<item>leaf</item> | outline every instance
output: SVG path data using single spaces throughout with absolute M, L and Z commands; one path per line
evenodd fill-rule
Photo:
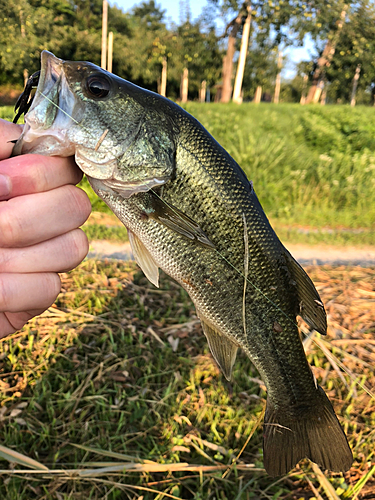
M 27 456 L 17 452 L 4 446 L 0 445 L 0 456 L 9 462 L 28 467 L 33 469 L 49 471 L 48 467 L 34 460 Z
M 143 463 L 147 463 L 151 464 L 155 463 L 155 462 L 148 460 L 144 460 L 140 458 L 107 450 L 98 449 L 89 447 L 82 445 L 72 443 L 72 445 L 76 447 L 84 450 L 90 452 L 109 457 L 116 458 L 120 460 L 125 461 L 129 460 Z
M 311 463 L 312 467 L 315 474 L 320 484 L 324 490 L 327 496 L 330 500 L 340 500 L 340 498 L 337 494 L 333 486 L 328 480 L 321 470 L 318 465 L 312 462 Z
M 356 500 L 367 482 L 374 474 L 375 472 L 375 464 L 355 485 L 353 488 L 352 493 L 353 491 L 354 495 L 351 500 Z

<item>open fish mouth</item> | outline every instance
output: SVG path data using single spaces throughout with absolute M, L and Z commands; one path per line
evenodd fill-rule
M 154 175 L 134 173 L 121 159 L 128 149 L 134 146 L 138 132 L 138 127 L 134 126 L 133 131 L 120 141 L 113 132 L 111 124 L 106 118 L 95 121 L 98 112 L 97 104 L 101 97 L 100 92 L 104 90 L 97 86 L 104 80 L 108 87 L 108 93 L 113 87 L 113 76 L 89 62 L 75 62 L 63 60 L 44 50 L 41 55 L 41 71 L 33 74 L 28 81 L 25 88 L 16 105 L 17 114 L 15 121 L 25 112 L 25 127 L 13 150 L 12 156 L 29 153 L 53 156 L 75 156 L 76 163 L 89 178 L 101 180 L 106 188 L 126 198 L 136 193 L 146 192 L 165 183 L 170 178 L 158 170 Z M 88 82 L 92 84 L 93 92 L 88 93 Z M 31 97 L 32 89 L 37 85 L 35 96 Z M 148 145 L 141 144 L 139 148 L 147 149 Z
M 16 105 L 19 109 L 15 121 L 25 112 L 25 126 L 21 136 L 14 147 L 13 156 L 18 154 L 33 153 L 66 156 L 71 156 L 75 152 L 74 145 L 67 139 L 67 132 L 72 124 L 77 121 L 72 118 L 73 110 L 77 116 L 77 101 L 69 86 L 63 69 L 64 61 L 56 57 L 48 51 L 43 51 L 41 57 L 41 70 L 31 76 L 24 91 Z M 30 98 L 31 90 L 37 82 L 37 87 L 34 97 Z

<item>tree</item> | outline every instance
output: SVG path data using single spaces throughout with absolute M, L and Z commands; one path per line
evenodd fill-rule
M 223 60 L 223 65 L 222 76 L 223 80 L 222 91 L 222 102 L 229 102 L 231 94 L 231 85 L 233 61 L 237 46 L 236 41 L 239 36 L 242 35 L 242 27 L 247 16 L 247 6 L 251 7 L 252 22 L 254 26 L 253 33 L 257 33 L 257 39 L 259 43 L 272 43 L 274 47 L 281 44 L 288 45 L 295 43 L 301 43 L 306 32 L 306 27 L 300 18 L 304 18 L 306 6 L 315 2 L 304 2 L 300 0 L 257 0 L 241 2 L 234 0 L 210 0 L 212 6 L 224 15 L 229 15 L 234 16 L 227 25 L 224 35 L 224 37 L 228 36 L 228 46 L 226 55 Z
M 227 50 L 225 55 L 223 59 L 222 74 L 222 85 L 221 102 L 226 103 L 230 101 L 232 93 L 232 86 L 233 60 L 236 48 L 236 38 L 242 26 L 243 18 L 242 12 L 243 8 L 242 6 L 240 11 L 232 20 L 226 27 L 226 34 L 228 34 L 228 41 Z
M 267 44 L 264 40 L 260 45 L 255 38 L 253 39 L 249 51 L 245 69 L 243 87 L 244 85 L 244 99 L 246 100 L 253 99 L 256 91 L 256 87 L 262 87 L 262 92 L 266 99 L 266 100 L 271 101 L 274 89 L 274 84 L 278 70 L 278 51 L 270 40 Z
M 312 83 L 307 96 L 306 101 L 307 104 L 311 102 L 315 103 L 318 102 L 322 90 L 324 73 L 325 69 L 329 66 L 333 58 L 340 35 L 341 31 L 343 27 L 349 6 L 348 4 L 343 4 L 339 19 L 336 21 L 335 26 L 328 35 L 328 39 L 322 52 L 317 62 L 312 78 Z
M 367 0 L 360 0 L 349 9 L 346 21 L 343 26 L 336 44 L 336 48 L 335 55 L 325 72 L 327 81 L 329 83 L 328 96 L 332 101 L 350 102 L 352 97 L 353 79 L 356 73 L 360 76 L 357 81 L 359 93 L 363 92 L 367 90 L 367 98 L 369 103 L 371 99 L 371 87 L 375 85 L 375 63 L 374 59 L 375 47 L 375 7 L 373 3 Z M 358 68 L 360 65 L 360 74 Z
M 251 7 L 249 3 L 247 6 L 247 16 L 245 22 L 243 26 L 243 33 L 241 39 L 241 43 L 239 59 L 238 59 L 236 75 L 233 94 L 233 101 L 238 103 L 242 103 L 242 99 L 241 92 L 242 87 L 244 70 L 246 62 L 246 58 L 248 47 L 248 43 L 250 34 L 251 20 Z

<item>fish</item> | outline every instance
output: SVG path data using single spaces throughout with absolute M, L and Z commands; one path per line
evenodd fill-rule
M 242 349 L 256 367 L 267 388 L 267 399 L 264 419 L 263 446 L 264 467 L 270 476 L 287 474 L 302 459 L 307 458 L 321 467 L 336 472 L 346 472 L 354 461 L 348 441 L 328 398 L 317 382 L 307 361 L 296 320 L 299 314 L 311 328 L 324 335 L 327 329 L 326 311 L 316 288 L 306 273 L 279 240 L 266 217 L 253 186 L 241 168 L 197 120 L 172 101 L 135 85 L 88 62 L 63 61 L 47 51 L 42 51 L 40 73 L 34 74 L 18 103 L 18 116 L 26 110 L 24 130 L 14 146 L 13 155 L 32 153 L 45 155 L 74 156 L 77 164 L 86 175 L 93 189 L 127 228 L 134 257 L 150 282 L 158 286 L 159 268 L 179 283 L 188 293 L 194 304 L 213 357 L 227 379 L 231 379 L 238 349 Z M 31 88 L 37 83 L 35 95 L 31 98 Z

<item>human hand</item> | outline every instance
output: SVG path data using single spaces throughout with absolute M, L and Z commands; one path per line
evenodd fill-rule
M 72 269 L 80 263 L 88 252 L 88 242 L 85 234 L 78 227 L 84 223 L 91 211 L 91 205 L 87 196 L 83 191 L 74 185 L 80 181 L 82 175 L 72 158 L 48 157 L 30 154 L 9 158 L 14 144 L 7 142 L 18 138 L 23 128 L 0 119 L 0 179 L 0 338 L 18 330 L 31 318 L 41 313 L 53 303 L 60 291 L 60 279 L 57 273 Z

